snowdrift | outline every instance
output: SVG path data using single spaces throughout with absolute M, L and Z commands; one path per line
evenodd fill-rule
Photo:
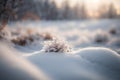
M 45 73 L 53 78 L 53 80 L 119 80 L 120 78 L 119 73 L 120 75 L 120 56 L 115 52 L 109 49 L 105 48 L 84 48 L 86 49 L 81 49 L 75 52 L 69 53 L 60 54 L 54 53 L 44 53 L 42 52 L 38 54 L 32 55 L 28 57 L 27 58 L 34 64 L 42 69 Z
M 13 46 L 9 45 L 9 46 L 0 42 L 0 80 L 48 80 L 46 76 L 47 75 L 44 75 L 39 66 L 39 69 L 35 66 L 32 64 L 27 60 L 21 57 L 20 56 L 19 52 L 18 52 L 11 47 Z

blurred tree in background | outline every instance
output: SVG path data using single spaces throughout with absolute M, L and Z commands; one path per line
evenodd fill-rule
M 108 18 L 115 18 L 117 15 L 116 10 L 114 4 L 111 3 L 109 6 L 108 13 Z
M 19 1 L 17 0 L 0 0 L 0 30 L 2 30 L 5 26 L 9 20 L 10 19 L 14 17 L 15 17 L 15 11 L 14 10 L 17 6 L 16 1 Z
M 25 20 L 75 20 L 91 18 L 90 16 L 89 18 L 88 9 L 86 8 L 86 4 L 84 2 L 78 3 L 73 7 L 71 7 L 68 0 L 63 1 L 61 8 L 60 6 L 59 8 L 53 0 L 0 0 L 0 24 L 4 26 L 8 21 L 12 21 Z M 117 11 L 114 4 L 112 3 L 108 5 L 104 4 L 101 5 L 98 10 L 99 16 L 99 18 L 107 18 L 111 19 L 112 18 L 116 18 L 120 15 L 117 14 Z

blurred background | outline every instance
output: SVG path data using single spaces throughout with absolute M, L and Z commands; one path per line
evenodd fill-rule
M 0 80 L 49 80 L 47 79 L 42 79 L 49 77 L 54 78 L 50 80 L 120 80 L 120 61 L 119 57 L 120 51 L 120 0 L 0 0 Z M 59 53 L 63 55 L 55 55 Z M 49 54 L 43 54 L 47 52 Z M 68 55 L 72 53 L 74 55 Z M 45 73 L 47 75 L 41 75 Z M 54 55 L 50 52 L 55 53 Z M 96 47 L 103 47 L 99 48 Z
M 38 42 L 41 37 L 45 40 L 50 40 L 54 38 L 52 37 L 56 38 L 56 36 L 67 41 L 75 47 L 73 48 L 94 47 L 92 46 L 102 47 L 106 47 L 111 48 L 120 53 L 120 4 L 120 0 L 0 0 L 0 30 L 1 34 L 0 36 L 3 37 L 6 35 L 4 32 L 9 32 L 10 35 L 7 34 L 7 38 L 8 38 L 9 35 L 10 39 L 7 40 L 11 40 L 12 42 L 21 46 L 28 44 L 27 41 L 28 40 L 33 43 L 36 39 L 37 38 Z M 41 44 L 38 45 L 36 49 L 34 50 L 41 49 Z M 10 29 L 5 30 L 6 27 Z M 44 42 L 40 42 L 41 43 L 43 43 Z M 14 30 L 9 30 L 12 29 Z M 1 33 L 3 32 L 4 34 Z
M 5 0 L 3 1 L 1 0 L 1 4 L 5 2 L 7 10 L 7 11 L 4 13 L 9 14 L 9 18 L 11 21 L 24 20 L 75 20 L 92 19 L 107 19 L 120 18 L 120 0 Z M 12 12 L 10 11 L 11 9 L 12 11 Z M 4 4 L 3 5 L 4 7 Z M 1 8 L 2 10 L 2 7 Z

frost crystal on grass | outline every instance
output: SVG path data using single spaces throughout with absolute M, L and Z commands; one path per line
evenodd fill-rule
M 53 39 L 55 40 L 49 41 L 44 42 L 44 45 L 43 50 L 46 52 L 63 52 L 61 53 L 67 52 L 71 52 L 71 48 L 65 41 L 61 40 Z

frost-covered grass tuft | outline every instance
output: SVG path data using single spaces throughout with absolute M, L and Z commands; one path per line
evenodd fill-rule
M 49 41 L 44 42 L 44 45 L 43 50 L 46 52 L 61 52 L 62 53 L 67 52 L 71 52 L 73 50 L 71 48 L 65 41 L 61 40 L 53 39 L 55 40 Z
M 119 36 L 120 32 L 120 27 L 113 27 L 109 29 L 109 33 L 112 35 L 117 35 L 118 34 Z
M 50 33 L 49 32 L 45 32 L 40 34 L 41 38 L 43 38 L 43 40 L 53 40 L 54 36 Z
M 0 39 L 5 39 L 11 42 L 16 45 L 23 46 L 30 44 L 36 41 L 40 41 L 53 40 L 54 37 L 51 32 L 42 31 L 41 28 L 38 32 L 36 29 L 28 28 L 6 28 L 0 31 Z
M 9 38 L 8 40 L 12 42 L 12 43 L 16 45 L 23 46 L 31 44 L 36 41 L 41 41 L 52 40 L 54 37 L 51 33 L 47 32 L 42 32 L 40 28 L 39 33 L 36 29 L 28 28 L 14 28 L 12 29 L 7 30 L 10 32 L 11 36 L 10 40 Z M 0 33 L 0 38 L 8 37 L 9 36 L 5 34 L 5 31 L 4 31 Z
M 0 39 L 6 39 L 10 38 L 11 34 L 9 29 L 7 28 L 6 28 L 0 31 Z
M 27 36 L 22 36 L 24 37 L 19 37 L 15 39 L 10 40 L 15 44 L 22 46 L 24 46 L 28 44 L 33 42 L 35 40 L 30 36 L 25 37 Z
M 116 28 L 111 28 L 109 31 L 109 33 L 113 35 L 117 34 L 117 32 Z
M 94 40 L 94 42 L 99 43 L 107 43 L 109 40 L 110 35 L 107 33 L 102 31 L 98 31 L 95 35 Z

